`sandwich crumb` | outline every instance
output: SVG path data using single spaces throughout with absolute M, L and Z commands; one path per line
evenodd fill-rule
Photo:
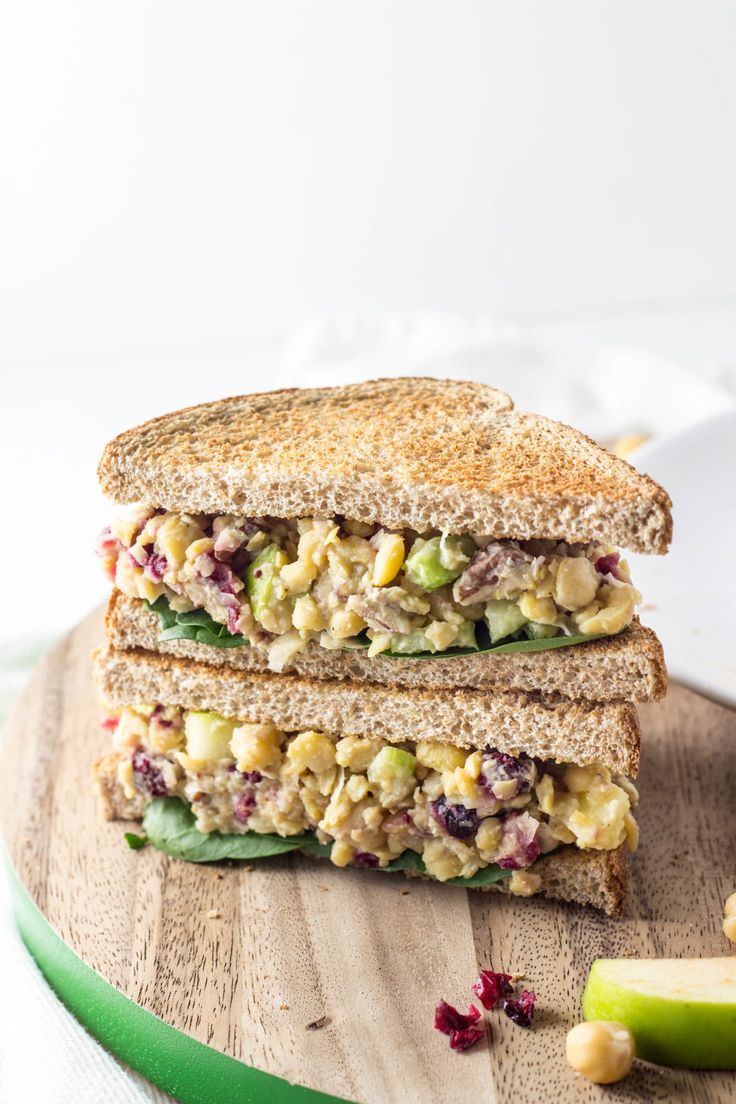
M 222 917 L 222 913 L 216 909 L 210 909 L 207 913 L 208 919 L 218 919 Z
M 289 1009 L 289 1005 L 285 1003 L 281 1003 L 279 1006 L 280 1011 L 281 1010 L 287 1010 Z
M 410 895 L 410 890 L 406 889 L 401 889 L 400 891 L 400 895 L 403 896 Z

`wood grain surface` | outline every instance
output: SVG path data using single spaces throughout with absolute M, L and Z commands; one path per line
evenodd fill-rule
M 589 965 L 598 956 L 714 956 L 730 953 L 721 929 L 723 900 L 736 889 L 736 715 L 675 686 L 663 704 L 642 708 L 641 849 L 633 860 L 633 894 L 624 920 L 612 920 L 585 908 L 534 900 L 516 900 L 286 857 L 252 866 L 195 866 L 169 859 L 149 848 L 133 853 L 122 840 L 127 825 L 102 821 L 90 780 L 89 762 L 107 748 L 90 675 L 89 652 L 102 638 L 101 614 L 96 613 L 75 630 L 37 670 L 7 725 L 0 782 L 0 819 L 11 859 L 24 885 L 53 928 L 86 963 L 138 1004 L 196 1039 L 254 1066 L 302 1084 L 365 1104 L 459 1104 L 682 1101 L 715 1104 L 735 1099 L 734 1075 L 670 1070 L 638 1064 L 626 1082 L 601 1090 L 574 1075 L 563 1058 L 565 1033 L 580 1017 L 580 1000 Z M 517 1028 L 501 1014 L 491 1013 L 493 1039 L 464 1054 L 454 1054 L 432 1024 L 434 1007 L 441 996 L 464 1009 L 479 966 L 522 973 L 538 995 L 538 1013 L 533 1030 Z M 324 1027 L 307 1027 L 326 1016 Z

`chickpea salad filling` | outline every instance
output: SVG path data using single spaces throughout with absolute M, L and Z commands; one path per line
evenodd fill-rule
M 245 644 L 267 650 L 270 669 L 277 672 L 312 640 L 329 649 L 367 647 L 369 656 L 452 655 L 507 646 L 535 648 L 580 642 L 587 638 L 618 633 L 630 625 L 641 596 L 633 586 L 626 562 L 615 549 L 599 543 L 573 544 L 548 540 L 519 541 L 481 536 L 395 531 L 338 517 L 312 517 L 295 520 L 181 514 L 136 504 L 125 508 L 98 540 L 97 551 L 110 578 L 124 595 L 144 600 L 159 613 L 163 630 L 159 639 L 190 638 L 225 648 Z
M 186 711 L 176 707 L 142 705 L 125 708 L 105 721 L 118 756 L 117 779 L 127 799 L 179 799 L 190 809 L 195 838 L 274 835 L 306 850 L 316 850 L 301 843 L 306 834 L 335 865 L 395 869 L 413 867 L 440 881 L 471 879 L 484 871 L 509 877 L 510 892 L 530 896 L 542 886 L 533 864 L 562 845 L 609 851 L 624 843 L 635 851 L 639 830 L 632 814 L 639 795 L 630 780 L 599 765 L 579 766 L 502 753 L 490 747 L 479 750 L 432 742 L 389 744 L 384 741 L 312 731 L 284 732 L 269 724 L 242 723 L 211 712 Z

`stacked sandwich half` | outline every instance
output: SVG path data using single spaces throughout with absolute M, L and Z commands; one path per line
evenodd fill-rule
M 182 858 L 254 857 L 296 850 L 346 866 L 368 867 L 527 896 L 540 892 L 619 913 L 627 892 L 627 850 L 635 849 L 639 730 L 634 702 L 659 699 L 667 686 L 660 644 L 634 613 L 640 599 L 617 547 L 664 554 L 671 535 L 670 503 L 663 489 L 571 428 L 516 410 L 507 395 L 480 384 L 399 378 L 334 389 L 286 391 L 235 398 L 169 414 L 123 434 L 107 446 L 99 469 L 103 489 L 120 507 L 97 547 L 114 584 L 106 621 L 108 642 L 94 660 L 113 745 L 93 768 L 107 816 L 143 820 L 149 843 Z

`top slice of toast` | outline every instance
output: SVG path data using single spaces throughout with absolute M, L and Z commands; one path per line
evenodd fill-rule
M 121 434 L 106 446 L 98 471 L 103 491 L 119 502 L 141 501 L 173 511 L 294 517 L 333 514 L 394 528 L 481 534 L 498 538 L 604 541 L 645 553 L 665 553 L 673 532 L 669 497 L 659 485 L 573 428 L 540 416 L 516 411 L 507 394 L 479 383 L 398 377 L 335 388 L 284 390 L 230 398 L 170 413 Z

